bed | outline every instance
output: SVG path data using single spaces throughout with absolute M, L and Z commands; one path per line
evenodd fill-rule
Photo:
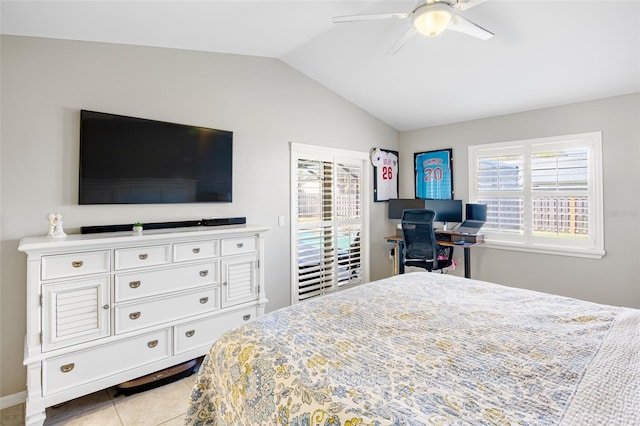
M 381 425 L 640 425 L 640 310 L 609 306 L 436 273 L 416 272 L 377 281 L 278 310 L 227 333 L 215 342 L 196 376 L 184 423 L 196 425 L 337 425 L 348 426 Z

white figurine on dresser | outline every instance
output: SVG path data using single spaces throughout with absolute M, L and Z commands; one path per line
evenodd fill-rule
M 27 425 L 42 425 L 46 408 L 204 355 L 215 339 L 228 329 L 262 315 L 267 301 L 264 288 L 264 235 L 270 228 L 251 225 L 228 226 L 179 228 L 149 231 L 142 235 L 123 232 L 77 235 L 68 235 L 63 239 L 44 237 L 29 237 L 21 240 L 19 250 L 27 254 L 27 328 L 24 363 L 27 367 L 27 395 L 25 419 Z
M 47 218 L 49 224 L 49 228 L 47 236 L 50 237 L 66 237 L 66 234 L 63 229 L 63 224 L 62 215 L 59 213 L 48 213 Z

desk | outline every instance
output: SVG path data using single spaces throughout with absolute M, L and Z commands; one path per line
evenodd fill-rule
M 464 248 L 464 270 L 465 278 L 471 278 L 471 264 L 470 259 L 471 255 L 470 252 L 471 248 L 484 244 L 484 234 L 464 234 L 453 231 L 435 230 L 436 238 L 439 245 L 453 247 L 460 247 Z
M 484 234 L 478 234 L 474 235 L 458 233 L 454 231 L 435 230 L 438 245 L 449 247 L 460 247 L 464 249 L 464 272 L 465 278 L 471 278 L 471 248 L 484 244 Z M 402 237 L 396 236 L 387 236 L 384 240 L 395 244 L 394 255 L 394 275 L 400 274 L 404 274 L 403 247 L 404 242 Z
M 404 240 L 403 242 L 403 237 L 397 236 L 388 236 L 384 238 L 388 242 L 394 243 L 395 247 L 394 248 L 394 253 L 393 258 L 394 260 L 393 275 L 404 274 L 404 270 L 403 253 L 402 255 Z

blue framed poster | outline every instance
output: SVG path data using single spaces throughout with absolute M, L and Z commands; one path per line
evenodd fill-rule
M 414 153 L 415 167 L 415 197 L 422 199 L 453 199 L 454 194 L 453 185 L 453 176 L 452 172 L 453 166 L 452 149 L 446 149 L 444 150 L 430 151 Z

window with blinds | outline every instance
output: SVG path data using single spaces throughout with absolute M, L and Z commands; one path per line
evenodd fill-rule
M 292 143 L 292 182 L 293 188 L 292 205 L 293 241 L 294 247 L 292 260 L 295 272 L 292 277 L 293 287 L 293 301 L 296 302 L 334 291 L 342 287 L 364 282 L 367 266 L 363 255 L 365 251 L 362 243 L 366 229 L 363 198 L 363 189 L 366 177 L 365 168 L 367 154 L 360 154 L 351 158 L 340 150 L 340 158 L 332 150 L 324 148 L 313 148 Z
M 603 235 L 601 132 L 583 134 L 474 146 L 469 147 L 470 171 L 470 202 L 487 203 L 487 222 L 482 229 L 487 241 L 496 245 L 518 249 L 590 257 L 600 257 L 604 254 Z

